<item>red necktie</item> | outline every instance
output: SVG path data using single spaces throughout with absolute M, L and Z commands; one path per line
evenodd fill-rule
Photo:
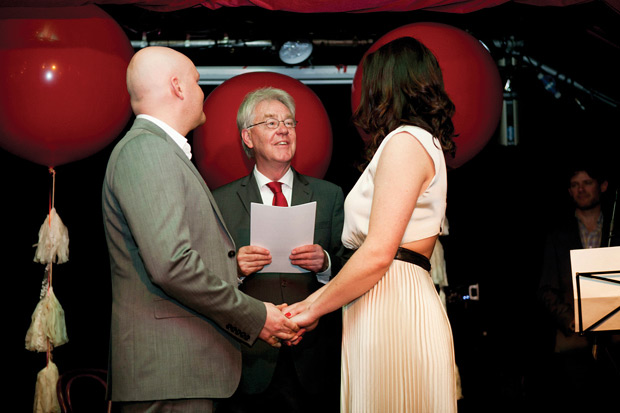
M 281 182 L 270 182 L 266 184 L 274 194 L 272 205 L 277 206 L 281 206 L 285 207 L 288 206 L 287 200 L 286 199 L 283 193 L 281 188 L 282 184 Z

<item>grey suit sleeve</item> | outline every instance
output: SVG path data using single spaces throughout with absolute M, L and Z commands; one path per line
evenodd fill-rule
M 263 303 L 240 292 L 231 282 L 236 279 L 236 269 L 235 258 L 228 256 L 229 250 L 234 250 L 234 245 L 217 219 L 205 191 L 191 171 L 170 147 L 169 143 L 161 139 L 134 139 L 119 153 L 111 182 L 138 248 L 150 280 L 170 297 L 209 319 L 230 332 L 231 328 L 248 332 L 241 337 L 234 337 L 250 343 L 255 340 L 263 327 L 266 317 L 266 311 Z

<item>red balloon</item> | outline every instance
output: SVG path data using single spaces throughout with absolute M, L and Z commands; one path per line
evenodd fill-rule
M 461 30 L 441 23 L 413 23 L 396 29 L 379 38 L 365 54 L 363 58 L 383 45 L 400 37 L 414 37 L 431 50 L 437 59 L 442 71 L 446 91 L 456 106 L 453 122 L 455 127 L 457 151 L 455 158 L 446 155 L 446 162 L 450 168 L 457 168 L 475 156 L 487 143 L 495 131 L 501 115 L 503 95 L 501 78 L 497 66 L 489 53 L 476 38 Z M 361 96 L 362 67 L 360 63 L 354 77 L 352 91 L 352 107 L 354 111 L 358 106 Z M 360 130 L 363 138 L 367 140 L 367 135 Z
M 320 178 L 324 176 L 329 166 L 333 146 L 331 125 L 326 111 L 321 101 L 312 90 L 299 81 L 288 76 L 271 72 L 252 72 L 233 77 L 224 82 L 212 91 L 205 100 L 204 107 L 206 123 L 193 132 L 193 151 L 199 171 L 211 189 L 215 188 L 247 175 L 254 167 L 254 160 L 247 157 L 243 149 L 239 132 L 236 125 L 237 111 L 246 94 L 256 89 L 264 87 L 274 87 L 287 91 L 296 102 L 296 118 L 299 122 L 296 128 L 297 136 L 297 149 L 291 165 L 302 174 Z
M 133 54 L 131 43 L 119 25 L 106 13 L 97 6 L 90 5 L 81 7 L 37 8 L 0 8 L 0 112 L 0 146 L 18 156 L 45 166 L 56 166 L 84 158 L 96 153 L 115 139 L 128 122 L 131 111 L 125 80 L 126 67 Z

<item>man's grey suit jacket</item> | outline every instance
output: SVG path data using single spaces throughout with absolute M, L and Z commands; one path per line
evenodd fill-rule
M 146 119 L 137 119 L 130 130 L 116 146 L 110 156 L 103 187 L 103 217 L 111 267 L 112 301 L 109 385 L 112 401 L 128 401 L 191 398 L 218 398 L 231 396 L 238 384 L 241 370 L 240 342 L 250 345 L 257 339 L 266 319 L 264 303 L 239 292 L 234 242 L 227 230 L 209 189 L 195 167 L 175 142 L 159 127 Z

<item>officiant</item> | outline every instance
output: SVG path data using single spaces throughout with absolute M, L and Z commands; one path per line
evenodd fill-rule
M 267 87 L 251 91 L 242 101 L 237 114 L 237 124 L 246 155 L 255 160 L 254 169 L 249 175 L 216 189 L 213 194 L 238 249 L 237 262 L 241 290 L 254 297 L 275 304 L 299 302 L 331 279 L 342 265 L 343 191 L 336 185 L 323 180 L 300 174 L 291 165 L 296 149 L 297 136 L 294 99 L 284 90 Z M 233 397 L 217 403 L 216 412 L 284 411 L 291 412 L 337 412 L 339 408 L 341 315 L 337 310 L 327 318 L 323 317 L 318 328 L 305 334 L 298 345 L 277 348 L 258 342 L 252 347 L 243 349 L 243 367 L 240 385 Z M 259 203 L 281 207 L 300 205 L 310 202 L 317 202 L 313 245 L 291 246 L 290 262 L 306 271 L 301 273 L 281 273 L 259 272 L 271 262 L 270 250 L 250 245 L 250 220 L 251 203 Z

